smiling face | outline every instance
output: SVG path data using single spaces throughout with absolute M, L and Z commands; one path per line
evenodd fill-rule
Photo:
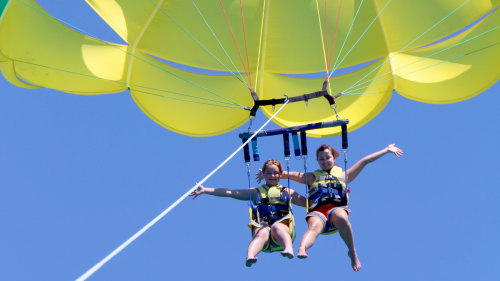
M 264 165 L 263 173 L 266 184 L 266 185 L 270 186 L 274 186 L 278 184 L 281 177 L 282 170 L 277 165 L 271 164 L 267 164 L 269 165 Z
M 335 159 L 330 150 L 326 149 L 325 150 L 321 150 L 317 152 L 317 159 L 318 163 L 322 170 L 326 171 L 330 171 L 333 168 Z

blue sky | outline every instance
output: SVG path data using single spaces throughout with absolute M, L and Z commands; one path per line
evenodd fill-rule
M 406 153 L 401 159 L 388 155 L 369 165 L 351 185 L 351 217 L 356 245 L 363 268 L 357 274 L 351 270 L 346 248 L 338 235 L 319 237 L 307 260 L 287 260 L 276 254 L 260 254 L 258 263 L 250 269 L 243 264 L 250 237 L 247 202 L 204 196 L 195 200 L 187 199 L 152 228 L 94 274 L 89 280 L 252 280 L 259 278 L 309 279 L 313 276 L 344 280 L 496 280 L 500 274 L 498 231 L 500 180 L 497 173 L 500 141 L 499 125 L 500 83 L 478 96 L 457 104 L 433 105 L 414 102 L 395 94 L 383 112 L 362 128 L 350 134 L 349 165 L 366 155 L 394 142 Z M 79 96 L 47 90 L 26 90 L 12 86 L 0 77 L 0 90 L 3 99 L 0 105 L 0 195 L 0 220 L 2 224 L 0 235 L 0 280 L 74 280 L 103 258 L 161 212 L 213 169 L 240 145 L 239 133 L 245 131 L 245 127 L 217 137 L 195 138 L 175 134 L 154 123 L 135 105 L 128 92 L 97 96 Z M 94 16 L 88 19 L 84 3 L 79 4 L 45 0 L 40 2 L 47 10 L 102 38 L 118 41 Z M 246 168 L 240 153 L 208 181 L 206 186 L 247 188 Z M 259 140 L 261 157 L 283 159 L 281 137 Z M 306 228 L 304 208 L 295 207 L 297 238 L 294 244 L 295 251 Z M 310 152 L 324 142 L 340 147 L 340 137 L 308 140 Z M 290 169 L 303 170 L 303 162 L 293 160 Z M 308 170 L 317 168 L 314 157 L 310 154 Z M 292 188 L 304 194 L 304 185 L 292 183 Z M 258 169 L 262 163 L 252 165 L 252 173 Z M 256 123 L 261 124 L 266 120 L 260 116 Z

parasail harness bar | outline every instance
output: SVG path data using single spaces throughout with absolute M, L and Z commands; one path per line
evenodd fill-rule
M 284 149 L 285 158 L 290 156 L 290 145 L 289 134 L 292 134 L 292 138 L 294 149 L 294 153 L 296 157 L 307 155 L 306 131 L 316 129 L 341 126 L 342 132 L 342 148 L 346 150 L 348 146 L 347 137 L 347 125 L 350 121 L 347 119 L 338 120 L 315 123 L 305 125 L 289 127 L 275 129 L 263 130 L 256 134 L 251 141 L 252 146 L 253 160 L 256 161 L 260 161 L 260 156 L 257 143 L 257 138 L 261 137 L 279 135 L 283 135 Z M 250 162 L 250 151 L 248 143 L 244 148 L 244 157 L 246 163 Z M 244 143 L 254 134 L 254 132 L 240 133 L 239 136 Z M 299 139 L 298 134 L 300 131 L 300 146 L 299 143 Z

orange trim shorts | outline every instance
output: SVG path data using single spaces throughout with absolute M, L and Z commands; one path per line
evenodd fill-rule
M 338 228 L 332 223 L 331 216 L 335 210 L 341 208 L 345 210 L 348 216 L 351 212 L 348 206 L 337 206 L 332 203 L 325 203 L 327 204 L 322 204 L 316 207 L 310 212 L 306 216 L 306 222 L 309 217 L 315 216 L 321 219 L 323 223 L 323 229 L 321 233 L 322 235 L 332 234 L 338 232 Z

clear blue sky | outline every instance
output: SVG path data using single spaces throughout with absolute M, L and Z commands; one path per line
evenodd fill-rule
M 346 248 L 338 234 L 319 237 L 307 260 L 287 260 L 276 254 L 260 254 L 258 263 L 250 269 L 243 264 L 250 237 L 247 202 L 204 196 L 195 200 L 187 199 L 157 224 L 93 275 L 89 280 L 253 280 L 259 277 L 288 280 L 308 280 L 315 278 L 342 280 L 497 280 L 500 275 L 500 244 L 498 240 L 500 184 L 498 173 L 500 150 L 500 113 L 500 83 L 478 96 L 458 104 L 432 105 L 410 101 L 395 94 L 383 112 L 362 128 L 350 134 L 349 160 L 351 165 L 365 155 L 395 142 L 406 153 L 401 159 L 388 155 L 367 167 L 351 186 L 351 216 L 357 249 L 363 268 L 357 274 L 351 270 Z M 0 106 L 0 222 L 0 280 L 74 280 L 103 258 L 167 207 L 213 169 L 241 144 L 238 135 L 245 127 L 217 137 L 195 138 L 175 134 L 154 123 L 135 105 L 128 92 L 98 96 L 79 96 L 47 90 L 27 90 L 11 86 L 1 77 L 0 82 L 1 101 Z M 64 1 L 38 1 L 50 12 L 104 39 L 117 40 L 82 3 L 77 4 Z M 240 154 L 207 182 L 207 186 L 247 188 L 246 170 Z M 283 159 L 280 137 L 260 140 L 261 157 Z M 296 249 L 305 230 L 304 209 L 295 207 L 297 238 L 294 245 Z M 308 139 L 310 152 L 323 142 L 339 147 L 340 137 L 324 139 Z M 303 170 L 303 161 L 291 161 L 292 170 Z M 292 183 L 292 187 L 303 194 L 304 185 Z M 309 169 L 316 169 L 314 157 L 310 154 Z M 257 163 L 251 167 L 253 174 L 263 163 Z M 266 121 L 261 116 L 257 123 Z

